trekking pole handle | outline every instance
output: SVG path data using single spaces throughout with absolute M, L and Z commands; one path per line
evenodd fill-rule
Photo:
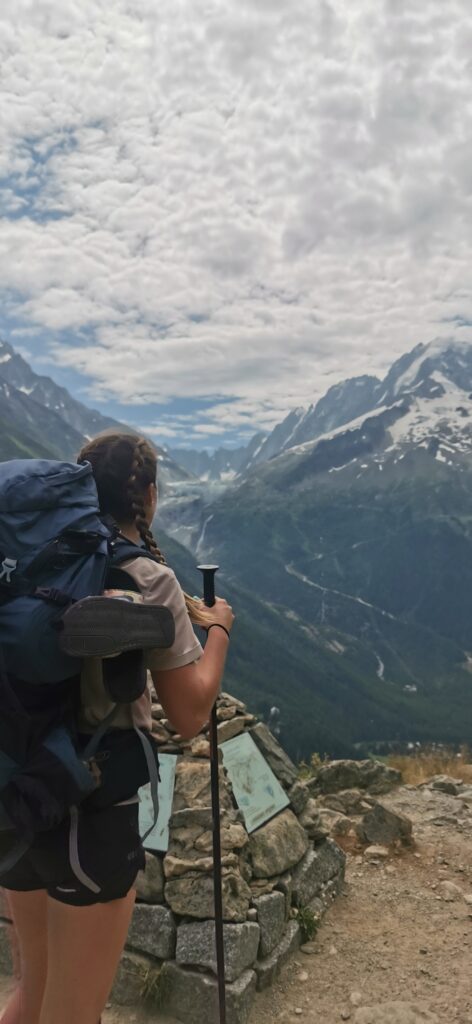
M 203 576 L 204 603 L 208 607 L 213 607 L 215 603 L 215 575 L 219 568 L 217 565 L 197 565 L 198 570 L 202 572 Z

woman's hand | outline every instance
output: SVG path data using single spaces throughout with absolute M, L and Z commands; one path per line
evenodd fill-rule
M 235 618 L 232 608 L 224 598 L 215 598 L 215 604 L 211 607 L 206 607 L 207 614 L 212 618 L 212 622 L 208 625 L 215 624 L 220 625 L 230 632 L 232 628 Z

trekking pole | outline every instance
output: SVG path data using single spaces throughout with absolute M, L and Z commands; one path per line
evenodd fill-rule
M 218 738 L 217 727 L 217 706 L 216 701 L 211 711 L 210 726 L 211 795 L 212 801 L 213 835 L 213 858 L 216 954 L 219 1002 L 219 1024 L 226 1024 L 225 960 L 224 947 L 222 881 L 220 818 Z M 215 603 L 215 574 L 219 567 L 210 565 L 201 565 L 197 567 L 203 574 L 204 602 L 207 607 L 212 607 Z

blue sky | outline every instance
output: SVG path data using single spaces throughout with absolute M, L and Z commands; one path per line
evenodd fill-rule
M 366 372 L 383 373 L 394 358 L 419 342 L 447 335 L 471 341 L 470 268 L 472 13 L 468 0 L 290 0 L 160 0 L 80 0 L 4 0 L 0 13 L 2 100 L 0 107 L 0 334 L 27 353 L 36 371 L 51 374 L 83 400 L 147 430 L 168 446 L 210 447 L 245 443 L 258 430 L 268 431 L 294 407 L 312 403 L 340 378 Z

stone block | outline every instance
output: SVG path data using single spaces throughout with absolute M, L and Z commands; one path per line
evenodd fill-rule
M 129 1006 L 135 1007 L 140 1004 L 153 989 L 157 990 L 159 979 L 159 968 L 145 957 L 125 951 L 121 958 L 115 978 L 110 998 L 111 1002 L 119 1006 Z
M 175 1017 L 184 1024 L 208 1024 L 219 1019 L 218 1008 L 218 984 L 214 977 L 169 962 L 164 965 L 162 971 L 162 1009 Z M 254 971 L 245 971 L 236 981 L 226 986 L 226 1016 L 227 1024 L 247 1024 L 256 989 L 256 975 Z
M 253 873 L 256 878 L 269 878 L 280 875 L 295 866 L 303 857 L 309 845 L 309 840 L 304 830 L 291 810 L 287 809 L 252 834 L 249 841 L 249 855 L 252 863 Z
M 218 744 L 223 743 L 235 737 L 245 731 L 245 719 L 241 717 L 237 718 L 233 718 L 233 719 L 221 722 L 217 727 L 218 739 Z
M 309 850 L 293 873 L 293 899 L 297 906 L 305 906 L 318 895 L 325 884 L 336 877 L 343 878 L 346 859 L 344 852 L 331 840 L 327 840 L 317 848 Z
M 281 968 L 290 955 L 298 949 L 301 943 L 301 933 L 299 925 L 296 921 L 289 921 L 282 939 L 278 945 L 266 959 L 257 962 L 255 968 L 257 976 L 257 989 L 260 991 L 272 985 L 281 969 Z
M 168 904 L 175 913 L 185 917 L 191 917 L 204 920 L 214 918 L 214 900 L 213 879 L 210 875 L 199 874 L 194 872 L 168 881 L 165 887 L 165 897 Z M 238 871 L 229 872 L 223 869 L 223 904 L 224 920 L 232 922 L 244 922 L 247 917 L 247 913 L 251 899 L 251 890 Z
M 284 933 L 286 922 L 286 898 L 283 892 L 274 892 L 270 894 L 261 896 L 253 902 L 257 912 L 260 929 L 260 957 L 265 959 L 279 943 Z
M 176 939 L 176 924 L 172 913 L 167 907 L 136 904 L 127 938 L 127 947 L 135 951 L 148 954 L 158 960 L 172 959 L 175 953 Z
M 137 892 L 137 897 L 138 901 L 150 904 L 161 904 L 164 900 L 164 876 L 162 863 L 162 859 L 158 856 L 152 853 L 146 851 L 146 866 L 145 871 L 139 872 L 135 885 Z
M 210 776 L 210 763 L 206 761 L 199 761 L 192 759 L 182 758 L 177 761 L 173 806 L 174 812 L 190 808 L 207 808 L 211 806 Z M 224 769 L 220 768 L 219 776 L 220 780 L 220 804 L 222 809 L 232 809 L 232 802 Z
M 215 926 L 213 920 L 203 922 L 194 922 L 180 925 L 177 932 L 176 962 L 180 965 L 207 968 L 216 975 L 217 969 L 215 939 Z M 225 924 L 223 928 L 224 934 L 225 962 L 225 975 L 227 982 L 232 983 L 248 968 L 252 966 L 257 958 L 260 939 L 260 929 L 257 923 L 246 922 L 238 924 Z
M 251 735 L 276 776 L 287 791 L 298 781 L 298 777 L 296 767 L 280 745 L 279 745 L 266 725 L 262 723 L 259 723 L 249 731 Z

